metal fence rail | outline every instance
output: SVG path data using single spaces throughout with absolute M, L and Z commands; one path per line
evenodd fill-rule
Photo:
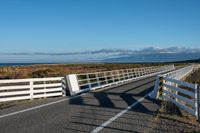
M 148 67 L 140 68 L 126 69 L 109 71 L 99 72 L 89 73 L 77 74 L 67 75 L 68 86 L 71 94 L 72 95 L 86 91 L 93 90 L 97 89 L 114 85 L 118 85 L 123 83 L 128 82 L 139 79 L 147 77 L 170 71 L 175 69 L 174 66 L 175 65 L 167 65 L 165 66 Z
M 155 84 L 154 90 L 151 95 L 154 98 L 158 98 L 162 100 L 170 101 L 175 104 L 179 107 L 183 109 L 193 115 L 199 120 L 199 85 L 197 84 L 193 84 L 182 81 L 180 80 L 186 77 L 187 75 L 191 74 L 196 67 L 195 65 L 190 65 L 192 66 L 185 67 L 181 69 L 176 70 L 162 75 L 158 75 Z
M 65 88 L 65 82 L 62 77 L 59 77 L 55 78 L 44 78 L 26 79 L 22 79 L 4 80 L 0 80 L 0 102 L 2 102 L 18 100 L 33 99 L 47 97 L 61 96 L 65 94 L 65 92 L 63 88 Z

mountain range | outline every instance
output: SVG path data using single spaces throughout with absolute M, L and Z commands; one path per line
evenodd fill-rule
M 103 62 L 110 63 L 142 63 L 147 62 L 145 63 L 156 62 L 172 62 L 183 61 L 192 60 L 196 60 L 200 59 L 200 53 L 152 53 L 148 54 L 135 54 L 131 55 L 112 58 L 110 58 L 103 60 Z

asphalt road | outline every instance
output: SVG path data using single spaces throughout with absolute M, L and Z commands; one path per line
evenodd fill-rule
M 44 102 L 39 104 L 29 104 L 17 107 L 13 107 L 6 109 L 0 111 L 0 115 L 5 117 L 0 117 L 0 133 L 54 133 L 87 132 L 92 132 L 90 131 L 99 132 L 111 133 L 118 132 L 147 132 L 151 127 L 151 121 L 154 116 L 154 112 L 159 106 L 156 102 L 151 99 L 147 97 L 143 100 L 142 98 L 147 94 L 153 90 L 153 88 L 155 77 L 151 77 L 143 80 L 133 82 L 125 85 L 109 89 L 100 91 L 87 93 L 77 97 L 73 98 L 68 97 Z M 5 116 L 5 115 L 11 113 L 25 109 L 26 109 L 47 103 L 51 103 L 57 100 L 63 100 L 43 107 L 39 107 L 35 109 Z M 138 100 L 142 100 L 140 103 L 136 104 Z M 132 106 L 134 108 L 129 108 L 126 110 L 128 106 Z M 114 117 L 116 119 L 110 119 Z

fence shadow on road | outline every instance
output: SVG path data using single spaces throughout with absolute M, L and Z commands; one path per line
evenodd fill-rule
M 66 130 L 82 132 L 88 132 L 92 130 L 100 125 L 104 122 L 116 115 L 123 110 L 135 102 L 140 98 L 145 96 L 147 94 L 153 89 L 153 85 L 152 80 L 145 83 L 144 83 L 132 86 L 131 84 L 129 85 L 122 86 L 115 89 L 111 89 L 100 92 L 92 92 L 88 94 L 75 99 L 70 100 L 69 103 L 73 105 L 83 106 L 84 109 L 80 111 L 78 115 L 76 115 L 72 116 L 72 121 L 71 119 L 70 125 L 73 125 L 67 127 Z M 138 103 L 138 105 L 133 109 L 128 112 L 112 123 L 110 127 L 109 125 L 104 129 L 109 131 L 107 132 L 112 132 L 111 130 L 122 132 L 136 132 L 148 127 L 141 123 L 146 122 L 154 122 L 148 117 L 152 117 L 156 114 L 155 113 L 147 108 L 144 104 L 145 103 Z M 148 99 L 144 102 L 148 102 L 151 103 L 152 99 Z M 126 128 L 119 128 L 119 124 L 120 125 L 122 125 L 120 127 L 128 127 Z M 158 103 L 157 103 L 153 101 L 158 107 Z M 133 127 L 137 127 L 138 130 L 134 130 L 136 129 Z M 133 114 L 129 114 L 131 111 Z M 139 115 L 138 112 L 142 114 Z M 83 127 L 87 127 L 88 128 L 83 128 Z M 118 90 L 121 89 L 120 91 Z
M 147 123 L 154 123 L 154 120 L 153 122 L 152 117 L 154 117 L 155 113 L 147 108 L 142 104 L 146 103 L 150 103 L 152 102 L 151 99 L 147 99 L 144 103 L 140 103 L 131 110 L 124 115 L 119 118 L 106 127 L 104 128 L 105 132 L 112 132 L 116 131 L 121 132 L 139 132 L 152 128 L 147 125 L 144 124 L 144 122 Z M 99 126 L 101 124 L 111 118 L 117 114 L 121 111 L 121 108 L 100 108 L 88 106 L 89 109 L 86 109 L 80 112 L 80 115 L 76 115 L 72 116 L 71 125 L 74 125 L 72 126 L 68 126 L 68 128 L 67 129 L 76 131 L 77 129 L 82 131 L 83 132 L 88 132 Z M 157 131 L 159 132 L 163 132 L 166 130 L 162 129 L 158 129 Z M 81 128 L 83 127 L 87 127 L 87 129 Z M 74 127 L 76 127 L 74 129 L 71 127 Z
M 76 132 L 89 132 L 91 131 L 120 112 L 135 102 L 140 98 L 144 96 L 153 90 L 153 85 L 152 80 L 142 84 L 134 85 L 132 84 L 98 92 L 92 92 L 82 96 L 75 99 L 70 99 L 69 103 L 76 106 L 76 105 L 81 108 L 78 114 L 72 116 L 72 118 L 70 122 L 66 128 L 67 131 Z M 135 106 L 129 111 L 120 117 L 104 128 L 104 132 L 162 132 L 169 132 L 169 130 L 165 128 L 158 128 L 158 121 L 155 120 L 157 114 L 157 110 L 160 106 L 160 102 L 151 98 L 147 97 L 147 98 Z M 177 130 L 183 128 L 184 124 L 176 125 Z M 167 124 L 171 127 L 174 126 L 173 122 Z

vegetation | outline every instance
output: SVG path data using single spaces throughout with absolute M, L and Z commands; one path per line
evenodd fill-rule
M 171 102 L 162 102 L 161 107 L 159 110 L 159 113 L 161 113 L 173 115 L 182 116 L 182 114 L 179 108 L 180 107 L 178 107 L 174 104 Z
M 157 112 L 155 118 L 152 123 L 151 127 L 152 127 L 149 132 L 154 132 L 159 130 L 159 132 L 161 128 L 163 132 L 174 132 L 180 133 L 178 132 L 185 133 L 195 133 L 200 132 L 200 125 L 198 121 L 196 121 L 196 118 L 190 115 L 190 114 L 179 108 L 174 104 L 170 102 L 161 101 L 161 107 Z
M 197 70 L 185 79 L 187 80 L 185 81 L 192 83 L 196 83 L 200 84 L 200 69 Z
M 58 65 L 40 65 L 22 66 L 8 66 L 0 67 L 0 79 L 13 79 L 30 78 L 34 78 L 51 77 L 55 77 L 64 76 L 68 74 L 70 74 L 77 73 L 75 74 L 82 73 L 90 72 L 103 71 L 107 71 L 111 70 L 124 69 L 140 67 L 145 67 L 155 65 L 163 65 L 161 64 L 70 64 L 64 65 L 66 64 L 62 64 Z
M 170 63 L 147 63 L 145 64 L 60 64 L 54 65 L 50 64 L 44 65 L 40 65 L 20 66 L 4 66 L 0 67 L 0 79 L 13 79 L 30 78 L 34 78 L 53 77 L 57 77 L 64 76 L 68 74 L 74 74 L 101 71 L 105 71 L 123 69 L 135 68 L 153 66 L 167 65 Z M 174 64 L 178 67 L 186 65 L 188 65 L 188 63 L 184 63 L 171 63 Z

